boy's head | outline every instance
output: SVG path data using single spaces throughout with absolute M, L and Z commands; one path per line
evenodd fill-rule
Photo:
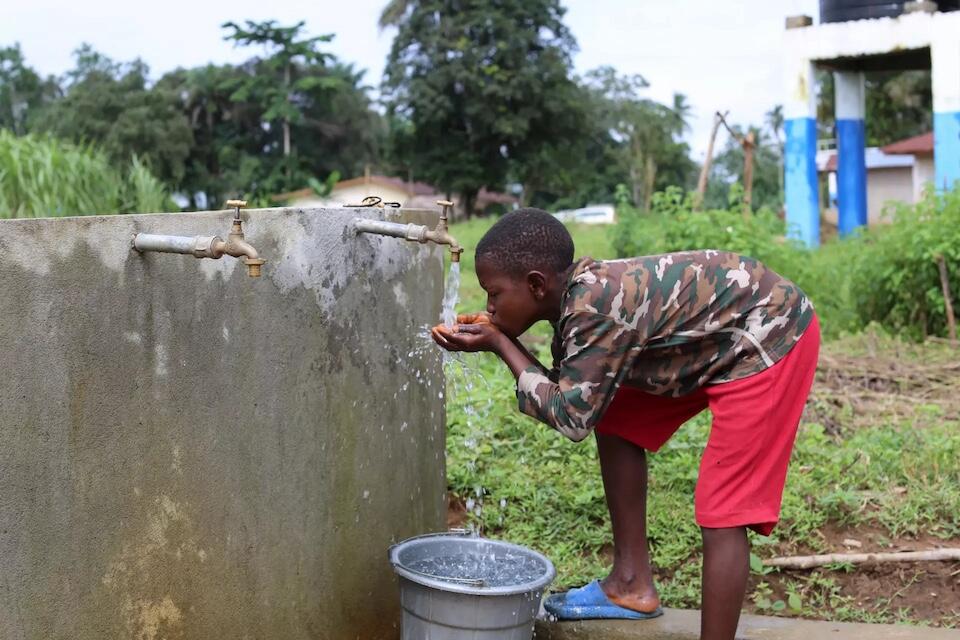
M 488 294 L 487 312 L 498 327 L 510 337 L 517 337 L 539 320 L 555 320 L 559 315 L 560 296 L 566 281 L 566 273 L 574 258 L 574 243 L 565 226 L 552 215 L 540 209 L 524 208 L 507 214 L 491 227 L 479 242 L 475 253 L 477 275 L 481 285 Z

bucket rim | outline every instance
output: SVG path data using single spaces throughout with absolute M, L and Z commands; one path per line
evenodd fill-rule
M 535 550 L 513 543 L 474 535 L 470 532 L 458 531 L 450 531 L 414 536 L 391 546 L 389 552 L 389 561 L 396 574 L 412 582 L 442 591 L 481 596 L 507 596 L 535 592 L 542 592 L 556 578 L 556 570 L 549 558 Z M 546 569 L 543 575 L 534 580 L 520 584 L 492 587 L 463 584 L 429 576 L 409 569 L 399 562 L 399 553 L 408 547 L 429 542 L 433 539 L 451 538 L 450 537 L 469 539 L 491 543 L 503 549 L 516 551 L 533 556 L 544 563 Z

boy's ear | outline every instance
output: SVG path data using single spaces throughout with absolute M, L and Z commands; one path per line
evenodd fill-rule
M 544 274 L 539 271 L 529 271 L 526 277 L 527 285 L 534 298 L 538 300 L 542 300 L 546 296 L 547 280 Z

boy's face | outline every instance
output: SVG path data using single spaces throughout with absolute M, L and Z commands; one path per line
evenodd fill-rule
M 531 283 L 529 278 L 518 277 L 503 272 L 487 260 L 479 260 L 476 265 L 476 273 L 481 286 L 487 292 L 487 302 L 486 311 L 494 324 L 508 337 L 515 338 L 523 333 L 538 320 L 539 308 L 537 286 L 536 282 Z

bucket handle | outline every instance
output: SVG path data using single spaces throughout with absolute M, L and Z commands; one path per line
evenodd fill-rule
M 420 571 L 406 566 L 401 566 L 405 571 L 423 577 L 443 582 L 449 582 L 471 586 L 480 587 L 485 586 L 485 582 L 483 579 L 475 578 L 462 578 L 439 576 Z
M 404 571 L 424 577 L 436 580 L 472 586 L 482 587 L 486 584 L 483 579 L 475 578 L 464 578 L 446 577 L 438 576 L 417 570 L 406 566 L 400 565 Z M 442 536 L 454 536 L 465 537 L 473 535 L 471 531 L 463 528 L 459 528 L 441 532 L 431 533 L 414 536 L 405 540 L 404 542 L 417 539 Z M 392 556 L 392 550 L 399 545 L 393 544 L 388 550 L 388 556 Z
M 467 537 L 472 535 L 471 530 L 460 528 L 455 528 L 444 532 L 428 533 L 415 536 L 405 539 L 403 542 L 425 538 L 443 536 L 452 536 Z M 393 549 L 402 543 L 394 543 L 388 549 L 388 558 L 392 556 Z

